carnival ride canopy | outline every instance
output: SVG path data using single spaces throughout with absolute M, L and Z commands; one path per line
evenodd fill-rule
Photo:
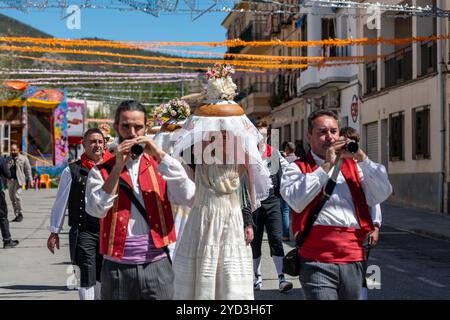
M 64 99 L 64 93 L 62 90 L 45 88 L 41 88 L 30 86 L 27 82 L 19 81 L 14 81 L 12 82 L 3 82 L 0 87 L 1 92 L 0 101 L 0 106 L 21 107 L 25 106 L 29 107 L 52 108 L 56 108 Z

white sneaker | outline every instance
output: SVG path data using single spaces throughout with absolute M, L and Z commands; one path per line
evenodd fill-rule
M 258 279 L 254 284 L 254 290 L 257 291 L 261 290 L 262 286 L 262 279 Z

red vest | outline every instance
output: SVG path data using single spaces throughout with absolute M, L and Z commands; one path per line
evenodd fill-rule
M 347 263 L 364 260 L 363 242 L 366 237 L 368 232 L 375 230 L 373 224 L 361 185 L 357 165 L 355 161 L 351 159 L 344 159 L 342 164 L 341 171 L 349 188 L 355 208 L 355 213 L 361 229 L 329 226 L 314 225 L 300 250 L 300 255 L 304 258 L 316 261 L 328 263 Z M 304 230 L 306 221 L 312 209 L 317 206 L 320 201 L 322 194 L 322 190 L 308 205 L 301 213 L 293 212 L 292 228 L 295 235 Z M 312 173 L 318 168 L 310 152 L 306 157 L 295 161 L 303 174 Z
M 156 170 L 157 164 L 156 160 L 144 154 L 140 159 L 138 180 L 147 213 L 147 222 L 150 228 L 150 235 L 156 248 L 161 248 L 170 244 L 176 241 L 175 231 L 171 206 L 168 198 L 166 185 L 165 181 Z M 123 255 L 131 207 L 131 201 L 127 195 L 119 188 L 119 196 L 115 199 L 114 204 L 105 217 L 101 219 L 101 226 L 100 253 L 121 259 Z M 108 179 L 109 173 L 105 166 L 113 167 L 115 163 L 115 156 L 105 163 L 98 166 L 104 180 Z M 133 189 L 131 180 L 126 165 L 119 176 Z

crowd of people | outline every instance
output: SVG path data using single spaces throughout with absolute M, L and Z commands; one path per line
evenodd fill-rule
M 305 298 L 312 300 L 367 299 L 365 276 L 370 249 L 377 245 L 382 218 L 380 205 L 393 192 L 385 168 L 369 159 L 360 146 L 358 132 L 351 127 L 340 128 L 337 116 L 333 112 L 321 110 L 311 113 L 308 119 L 308 151 L 297 148 L 293 142 L 285 141 L 280 150 L 270 147 L 270 128 L 264 123 L 254 124 L 244 118 L 246 132 L 224 126 L 214 131 L 203 132 L 198 141 L 183 143 L 194 136 L 189 130 L 181 138 L 163 143 L 163 133 L 154 137 L 146 134 L 148 116 L 145 107 L 136 100 L 121 102 L 115 114 L 114 127 L 117 136 L 115 144 L 107 143 L 104 130 L 97 128 L 86 130 L 83 139 L 84 153 L 62 171 L 55 202 L 52 208 L 47 246 L 53 254 L 60 245 L 59 235 L 63 229 L 65 217 L 68 210 L 70 262 L 79 269 L 79 296 L 81 300 L 160 299 L 190 300 L 195 299 L 254 299 L 254 291 L 263 289 L 261 266 L 263 235 L 266 231 L 271 256 L 277 274 L 280 293 L 290 292 L 294 284 L 286 280 L 283 268 L 283 242 L 294 243 L 303 233 L 308 234 L 297 251 L 300 258 L 300 282 Z M 6 185 L 14 211 L 13 223 L 23 221 L 21 193 L 25 184 L 32 189 L 37 182 L 32 176 L 30 164 L 17 145 L 12 144 L 10 157 L 0 157 L 0 226 L 4 248 L 14 248 L 20 242 L 13 239 L 10 232 L 4 189 Z M 246 143 L 231 147 L 227 144 L 249 133 L 256 148 L 249 150 Z M 326 188 L 336 168 L 341 169 L 335 178 L 335 185 L 325 201 Z M 210 148 L 214 159 L 219 155 L 222 162 L 209 161 L 204 154 Z M 239 147 L 244 154 L 244 161 L 238 162 Z M 358 149 L 350 151 L 348 145 L 354 141 Z M 191 160 L 201 155 L 199 161 L 185 161 L 187 152 Z M 235 119 L 228 119 L 228 126 L 236 126 Z M 314 214 L 320 202 L 320 212 Z
M 201 135 L 200 141 L 183 144 L 190 132 L 171 146 L 171 154 L 156 143 L 157 139 L 146 134 L 147 112 L 138 101 L 123 101 L 117 109 L 113 126 L 119 139 L 109 152 L 102 130 L 90 129 L 84 135 L 83 144 L 85 152 L 80 159 L 67 167 L 62 175 L 51 217 L 50 235 L 47 244 L 49 251 L 59 248 L 59 234 L 63 227 L 65 211 L 69 210 L 70 259 L 80 270 L 80 299 L 254 299 L 254 291 L 263 289 L 261 269 L 261 247 L 264 230 L 267 234 L 272 259 L 278 276 L 280 292 L 289 292 L 294 285 L 285 279 L 283 268 L 283 241 L 295 241 L 305 229 L 305 224 L 324 194 L 323 190 L 339 161 L 341 167 L 334 190 L 316 218 L 306 239 L 298 251 L 301 266 L 299 279 L 306 299 L 357 299 L 366 296 L 363 288 L 368 250 L 378 242 L 378 232 L 381 222 L 380 204 L 393 192 L 385 168 L 369 159 L 360 146 L 356 152 L 347 151 L 348 142 L 359 142 L 359 134 L 350 128 L 339 129 L 337 115 L 328 111 L 313 111 L 308 120 L 308 142 L 311 150 L 299 153 L 292 142 L 284 142 L 282 150 L 272 149 L 266 124 L 245 124 L 258 148 L 253 162 L 248 159 L 251 150 L 245 150 L 246 160 L 220 163 L 204 161 L 182 162 L 188 152 L 191 159 L 199 154 L 194 151 L 198 147 L 201 155 L 213 145 L 225 159 L 237 159 L 226 142 L 238 137 L 226 129 Z M 175 224 L 177 205 L 188 209 L 187 218 L 181 226 Z M 216 136 L 224 139 L 217 145 Z M 6 242 L 10 235 L 3 233 Z
M 52 254 L 60 247 L 60 235 L 68 211 L 70 260 L 79 278 L 79 296 L 81 300 L 169 300 L 253 300 L 256 291 L 264 288 L 261 263 L 263 237 L 266 233 L 280 293 L 292 291 L 293 283 L 286 279 L 284 242 L 295 243 L 299 278 L 305 299 L 313 300 L 367 299 L 365 284 L 367 261 L 371 249 L 378 243 L 381 218 L 380 204 L 390 196 L 392 189 L 385 167 L 370 160 L 359 144 L 359 133 L 350 127 L 340 128 L 336 113 L 319 109 L 309 114 L 307 135 L 308 151 L 290 141 L 285 141 L 280 151 L 271 145 L 271 131 L 266 123 L 253 123 L 245 114 L 243 108 L 233 101 L 236 87 L 230 76 L 234 71 L 230 66 L 215 65 L 208 73 L 208 104 L 198 107 L 192 115 L 185 101 L 174 99 L 155 109 L 154 120 L 159 122 L 161 130 L 155 136 L 148 131 L 149 116 L 145 107 L 136 100 L 123 100 L 116 109 L 113 126 L 117 138 L 111 138 L 109 127 L 91 128 L 84 133 L 83 144 L 84 152 L 79 159 L 69 164 L 62 173 L 51 214 L 47 247 Z M 6 182 L 15 214 L 14 223 L 23 221 L 21 194 L 24 184 L 34 185 L 30 164 L 17 145 L 11 145 L 11 156 L 0 158 L 0 174 Z M 5 248 L 14 248 L 20 243 L 11 237 L 3 187 L 0 192 L 0 227 Z

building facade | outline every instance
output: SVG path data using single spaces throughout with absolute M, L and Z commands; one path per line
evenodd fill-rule
M 360 131 L 362 147 L 371 159 L 382 164 L 387 168 L 394 191 L 389 201 L 401 205 L 415 206 L 441 212 L 450 212 L 450 113 L 449 40 L 432 41 L 380 43 L 373 45 L 330 47 L 311 46 L 296 48 L 277 46 L 270 48 L 239 48 L 241 53 L 248 52 L 284 56 L 328 57 L 333 58 L 324 64 L 309 62 L 306 69 L 290 70 L 282 69 L 269 72 L 263 76 L 248 76 L 243 74 L 239 80 L 240 88 L 244 88 L 240 101 L 249 116 L 257 120 L 268 119 L 274 129 L 278 129 L 280 146 L 283 141 L 291 141 L 307 150 L 307 117 L 313 110 L 326 109 L 337 112 L 341 126 L 350 126 Z M 253 37 L 252 40 L 264 40 L 271 39 L 308 41 L 335 38 L 375 38 L 396 39 L 450 34 L 449 20 L 444 18 L 412 16 L 398 16 L 398 12 L 380 12 L 379 20 L 368 19 L 367 10 L 317 8 L 311 9 L 302 8 L 299 12 L 285 17 L 279 14 L 268 17 L 258 17 L 259 21 L 266 21 L 264 38 Z M 434 7 L 450 10 L 450 2 L 441 0 L 418 0 L 400 1 L 390 0 L 382 3 Z M 223 25 L 229 29 L 228 38 L 242 38 L 247 29 L 233 23 L 241 13 L 227 16 Z M 332 66 L 345 56 L 365 56 L 363 63 Z M 246 17 L 244 25 L 252 25 L 251 15 L 242 13 Z M 262 82 L 266 83 L 263 90 L 256 89 Z M 229 31 L 234 27 L 241 31 Z
M 361 130 L 364 148 L 371 159 L 386 165 L 394 191 L 389 201 L 403 205 L 410 205 L 438 211 L 447 211 L 446 198 L 445 155 L 448 145 L 444 147 L 445 135 L 445 122 L 446 117 L 444 80 L 440 62 L 448 61 L 448 54 L 444 56 L 446 41 L 426 41 L 392 45 L 380 43 L 374 46 L 358 46 L 358 55 L 379 55 L 375 61 L 359 65 L 359 78 L 363 84 L 363 91 L 361 111 Z M 392 18 L 392 11 L 381 14 L 380 29 L 370 29 L 364 19 L 359 19 L 358 27 L 360 37 L 406 38 L 415 37 L 427 37 L 438 34 L 444 34 L 443 30 L 447 22 L 434 17 L 426 17 Z M 416 6 L 436 5 L 436 1 L 417 0 L 408 4 Z M 401 1 L 390 1 L 394 4 L 405 3 Z M 443 5 L 443 0 L 438 6 Z

